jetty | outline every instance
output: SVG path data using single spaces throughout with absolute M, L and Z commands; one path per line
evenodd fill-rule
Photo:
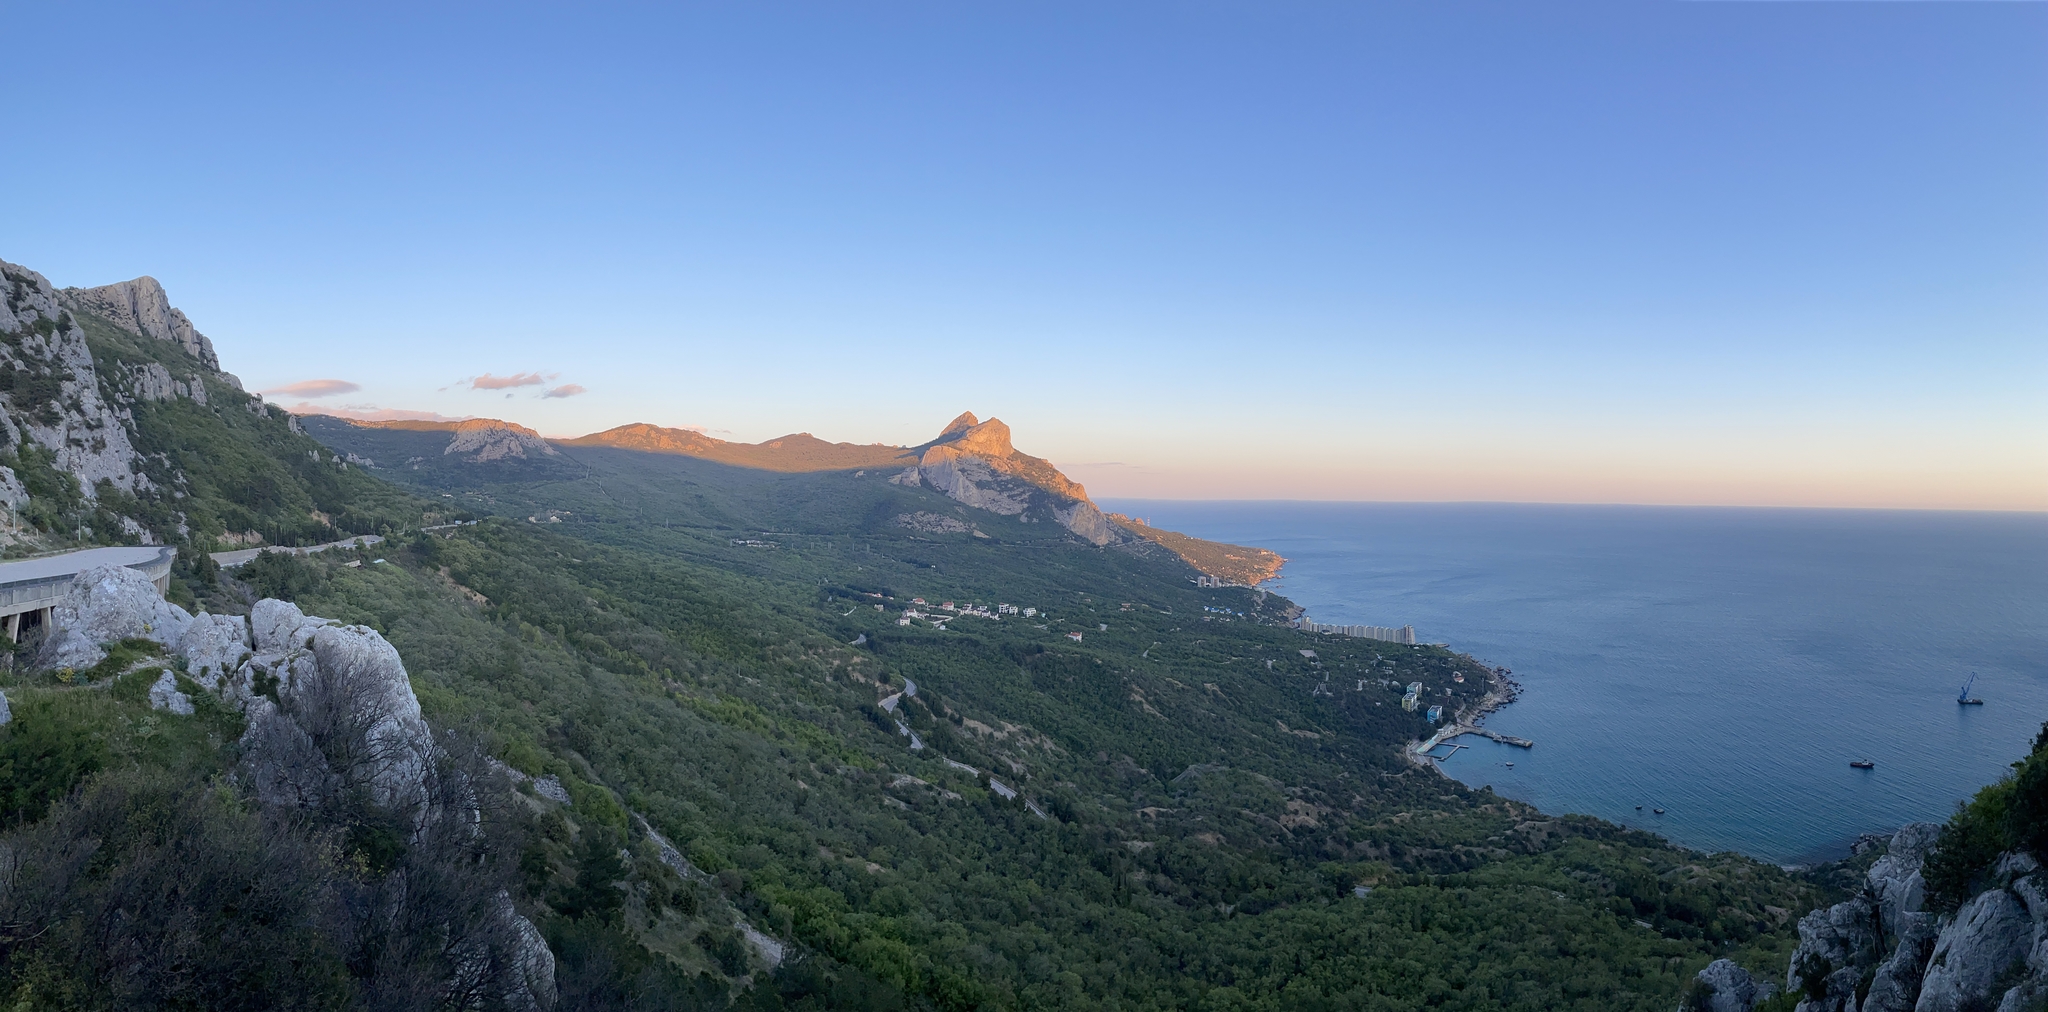
M 1429 755 L 1434 748 L 1451 742 L 1456 738 L 1468 734 L 1481 736 L 1501 743 L 1524 748 L 1533 748 L 1534 742 L 1528 739 L 1501 733 L 1484 727 L 1460 723 L 1452 723 L 1417 745 L 1414 751 L 1416 755 L 1441 761 L 1448 758 L 1465 745 L 1454 745 L 1451 751 L 1442 756 Z

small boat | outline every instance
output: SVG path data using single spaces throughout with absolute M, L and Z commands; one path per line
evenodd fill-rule
M 1510 761 L 1505 763 L 1506 767 L 1512 769 L 1514 765 L 1514 763 Z
M 1638 805 L 1634 806 L 1636 810 L 1640 811 L 1644 807 L 1641 805 Z
M 1852 760 L 1849 764 L 1852 768 L 1868 770 L 1874 768 L 1874 762 L 1866 759 Z
M 1654 808 L 1652 813 L 1660 815 L 1665 813 L 1665 810 L 1661 808 Z

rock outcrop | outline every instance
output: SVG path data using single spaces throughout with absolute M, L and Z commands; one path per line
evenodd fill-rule
M 38 654 L 38 665 L 45 668 L 88 668 L 106 658 L 104 645 L 131 638 L 150 639 L 174 650 L 180 648 L 193 617 L 182 609 L 163 600 L 150 580 L 138 571 L 110 564 L 81 571 L 52 610 L 52 630 Z
M 1758 983 L 1751 975 L 1732 960 L 1720 959 L 1711 963 L 1697 975 L 1692 996 L 1686 1006 L 1693 1012 L 1751 1012 L 1762 1001 L 1771 996 L 1769 987 Z
M 135 571 L 110 565 L 79 573 L 53 612 L 53 631 L 40 658 L 46 666 L 83 667 L 105 658 L 101 644 L 128 638 L 150 639 L 168 650 L 193 685 L 247 714 L 240 775 L 264 804 L 314 810 L 366 799 L 389 812 L 409 813 L 416 838 L 447 832 L 474 833 L 478 806 L 473 774 L 437 772 L 437 757 L 445 755 L 425 721 L 398 651 L 374 629 L 306 615 L 292 603 L 268 599 L 256 602 L 249 617 L 188 614 L 161 599 L 148 579 Z M 488 975 L 501 986 L 497 1005 L 537 1011 L 554 1005 L 553 957 L 540 933 L 501 895 L 472 897 L 490 908 L 473 922 L 468 954 L 458 953 L 458 975 Z M 192 714 L 196 706 L 175 672 L 165 669 L 148 691 L 150 705 L 174 714 Z M 403 884 L 387 902 L 404 903 Z M 6 705 L 0 698 L 0 723 L 5 723 Z
M 2009 988 L 2008 974 L 2025 958 L 2032 940 L 2033 919 L 2015 894 L 2007 889 L 1993 888 L 1979 894 L 1963 906 L 1939 934 L 1926 967 L 1915 1012 L 1961 1012 L 1980 1007 Z
M 6 378 L 5 411 L 0 411 L 0 433 L 12 447 L 25 436 L 54 454 L 56 468 L 73 474 L 87 498 L 95 498 L 101 480 L 125 492 L 149 485 L 138 472 L 138 456 L 130 437 L 131 416 L 102 397 L 102 385 L 82 328 L 60 303 L 56 290 L 38 272 L 0 261 L 0 288 L 5 290 L 5 311 L 0 313 L 0 375 Z
M 453 424 L 453 439 L 443 451 L 443 455 L 461 455 L 474 462 L 554 456 L 559 452 L 536 432 L 526 427 L 493 419 L 474 419 Z
M 210 370 L 219 371 L 219 362 L 211 341 L 197 331 L 183 312 L 171 306 L 162 284 L 152 277 L 144 276 L 132 280 L 86 289 L 65 289 L 57 294 L 65 307 L 95 314 L 118 326 L 143 336 L 176 344 Z
M 1035 506 L 1042 507 L 1050 518 L 1086 541 L 1099 546 L 1125 542 L 1130 537 L 1106 517 L 1087 496 L 1085 488 L 1067 478 L 1049 462 L 1014 450 L 1009 427 L 998 419 L 981 422 L 969 411 L 953 420 L 936 439 L 922 447 L 915 469 L 894 479 L 903 483 L 922 482 L 964 504 L 1008 516 L 1018 516 Z
M 1892 837 L 1887 853 L 1871 866 L 1860 894 L 1831 907 L 1811 912 L 1799 922 L 1800 944 L 1791 957 L 1787 975 L 1788 989 L 1805 994 L 1798 1012 L 1964 1012 L 1996 1009 L 2000 1012 L 2031 1012 L 2048 1004 L 2048 884 L 2033 858 L 2017 853 L 2002 856 L 1982 889 L 1952 915 L 1938 917 L 1924 907 L 1923 863 L 1939 837 L 1940 826 L 1922 823 L 1907 826 Z

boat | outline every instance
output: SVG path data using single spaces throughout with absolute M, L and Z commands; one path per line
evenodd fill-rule
M 1638 805 L 1634 806 L 1636 810 L 1640 811 L 1644 807 L 1641 805 Z
M 1511 769 L 1514 765 L 1514 763 L 1510 761 L 1505 763 L 1506 767 Z
M 1970 678 L 1960 690 L 1957 699 L 1958 705 L 1983 705 L 1983 700 L 1971 697 L 1970 692 L 1974 684 L 1976 673 L 1972 672 Z
M 1665 813 L 1665 810 L 1661 808 L 1654 808 L 1652 813 L 1660 815 Z
M 1874 762 L 1866 759 L 1852 760 L 1849 764 L 1852 768 L 1867 770 L 1874 769 Z

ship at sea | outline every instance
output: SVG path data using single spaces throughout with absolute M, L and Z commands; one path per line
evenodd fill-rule
M 1970 694 L 1977 673 L 1973 672 L 1970 677 L 1960 690 L 1957 699 L 1958 705 L 1983 705 L 1983 699 L 1973 698 Z

